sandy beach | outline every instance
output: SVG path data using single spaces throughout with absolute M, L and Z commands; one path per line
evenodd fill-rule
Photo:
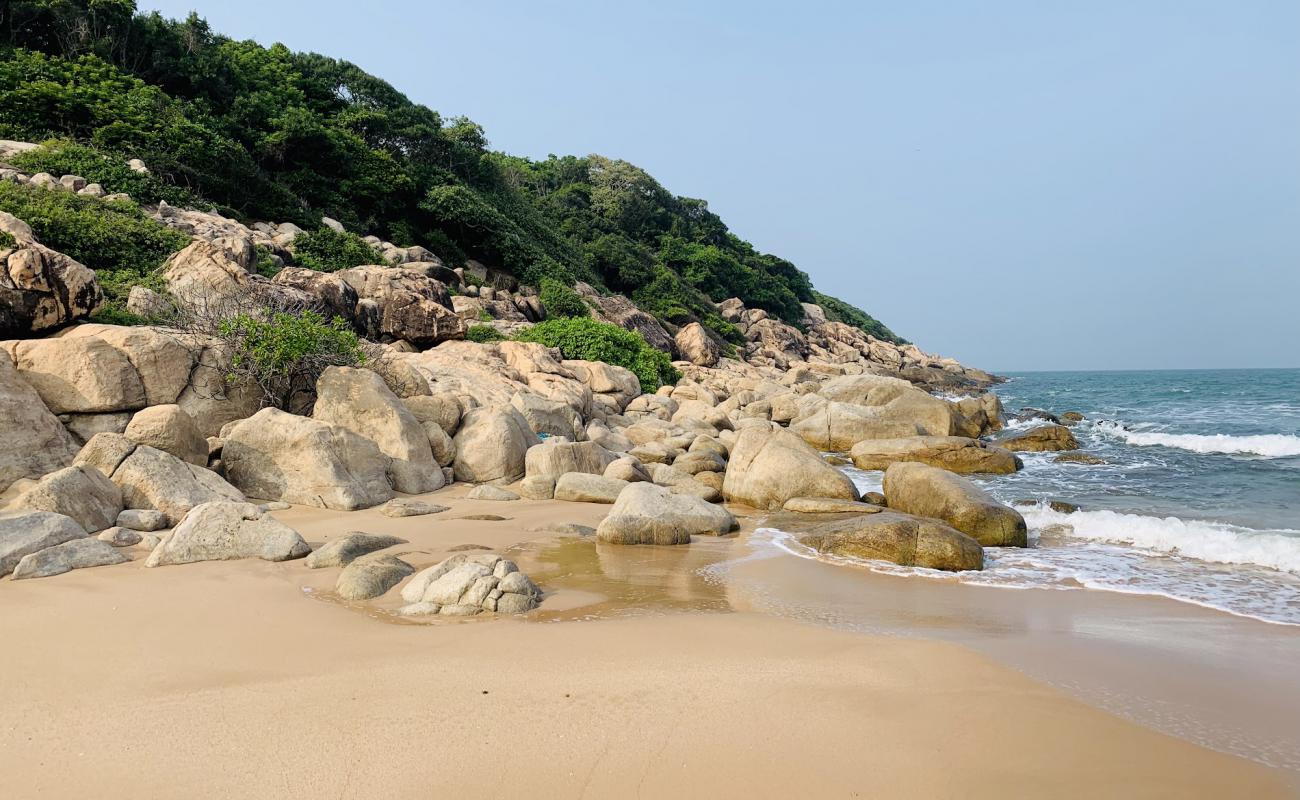
M 0 725 L 0 767 L 8 796 L 286 797 L 534 796 L 539 797 L 847 796 L 1282 797 L 1293 791 L 1288 774 L 1149 729 L 1093 707 L 961 643 L 834 630 L 760 611 L 744 592 L 699 575 L 697 567 L 739 555 L 757 518 L 749 515 L 740 538 L 702 539 L 685 548 L 598 548 L 594 541 L 533 531 L 552 523 L 595 524 L 609 507 L 549 501 L 469 502 L 457 486 L 430 496 L 452 508 L 439 515 L 392 520 L 373 510 L 351 514 L 300 508 L 276 513 L 314 545 L 351 530 L 392 533 L 411 542 L 393 549 L 419 568 L 468 543 L 510 552 L 549 592 L 541 608 L 525 618 L 400 624 L 380 605 L 366 610 L 328 599 L 337 569 L 309 570 L 300 562 L 225 561 L 145 570 L 142 557 L 113 569 L 81 570 L 46 580 L 0 583 L 4 723 Z M 913 598 L 944 592 L 944 586 L 913 582 Z M 484 513 L 506 517 L 499 521 L 462 519 Z

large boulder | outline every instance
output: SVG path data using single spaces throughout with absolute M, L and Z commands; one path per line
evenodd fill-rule
M 974 473 L 1011 474 L 1022 467 L 1020 460 L 1007 450 L 973 439 L 954 436 L 918 436 L 892 439 L 865 439 L 854 445 L 850 453 L 855 466 L 865 470 L 883 470 L 893 463 L 903 461 L 918 462 L 964 474 Z
M 87 316 L 102 303 L 102 293 L 96 281 L 94 272 L 70 257 L 39 244 L 28 225 L 10 214 L 0 210 L 0 233 L 9 234 L 14 243 L 10 246 L 0 246 L 0 337 L 19 337 L 45 333 Z
M 998 502 L 970 481 L 943 469 L 913 462 L 899 462 L 889 466 L 884 475 L 884 492 L 889 508 L 914 515 L 938 519 L 970 536 L 984 546 L 1005 546 L 1024 547 L 1027 543 L 1027 530 L 1025 521 L 1019 512 Z
M 689 544 L 692 534 L 723 535 L 737 528 L 736 520 L 726 509 L 694 496 L 674 493 L 667 488 L 650 483 L 639 482 L 629 484 L 622 490 L 609 513 L 597 528 L 598 541 L 620 544 Z
M 570 404 L 540 396 L 531 392 L 518 392 L 511 398 L 511 404 L 526 420 L 534 432 L 551 436 L 560 436 L 575 441 L 585 439 L 585 428 L 578 413 Z
M 25 511 L 21 512 L 0 512 L 0 577 L 10 573 L 25 556 L 69 541 L 84 538 L 87 532 L 77 521 L 61 514 L 45 511 Z
M 134 414 L 123 432 L 124 436 L 133 442 L 154 447 L 189 463 L 206 467 L 208 463 L 208 445 L 205 437 L 192 418 L 179 405 L 168 404 L 148 407 Z
M 317 399 L 312 415 L 315 419 L 347 429 L 374 442 L 391 460 L 389 471 L 393 488 L 406 494 L 419 494 L 436 490 L 444 485 L 443 474 L 433 456 L 429 437 L 424 428 L 407 407 L 392 393 L 379 375 L 370 370 L 342 367 L 328 367 L 317 381 Z
M 69 467 L 44 475 L 38 483 L 21 494 L 11 505 L 15 509 L 52 512 L 72 518 L 88 533 L 104 530 L 114 525 L 123 508 L 122 491 L 106 476 L 94 467 L 78 465 Z
M 477 483 L 512 483 L 525 475 L 525 457 L 528 449 L 540 444 L 540 440 L 528 424 L 527 420 L 512 406 L 498 405 L 474 409 L 465 414 L 454 438 L 456 453 L 453 466 L 456 480 Z
M 305 557 L 311 549 L 297 532 L 262 511 L 255 504 L 236 502 L 208 502 L 194 507 L 167 538 L 152 551 L 145 565 L 150 567 L 206 561 L 257 558 L 269 561 L 281 561 Z
M 398 611 L 405 616 L 440 614 L 446 616 L 470 616 L 486 611 L 500 613 L 520 613 L 533 609 L 540 601 L 542 593 L 535 583 L 522 573 L 513 562 L 492 554 L 473 554 L 459 553 L 416 574 L 402 589 L 401 597 L 408 604 Z
M 926 433 L 930 430 L 913 417 L 897 413 L 897 406 L 868 406 L 832 401 L 826 403 L 810 415 L 795 421 L 790 425 L 790 430 L 798 434 L 811 445 L 825 451 L 847 452 L 860 441 L 876 438 L 904 438 Z M 940 435 L 948 435 L 946 427 Z
M 48 577 L 65 573 L 75 569 L 112 565 L 127 562 L 131 560 L 110 543 L 90 538 L 73 540 L 26 555 L 13 568 L 12 580 Z
M 700 323 L 692 322 L 679 330 L 674 339 L 678 351 L 683 359 L 699 366 L 711 367 L 716 364 L 721 355 L 721 350 L 717 343 L 708 333 Z
M 69 465 L 77 453 L 77 447 L 72 437 L 55 416 L 47 409 L 38 393 L 20 377 L 7 353 L 0 349 L 0 492 L 20 478 L 37 477 Z
M 781 514 L 770 519 L 768 524 L 781 529 L 794 531 L 800 542 L 818 552 L 829 555 L 888 561 L 896 564 L 948 571 L 979 570 L 983 568 L 983 552 L 979 542 L 940 521 L 888 510 L 871 514 L 837 515 L 833 518 L 808 524 L 798 518 L 804 515 Z
M 345 566 L 360 557 L 376 551 L 408 542 L 407 540 L 388 535 L 369 534 L 362 532 L 352 532 L 329 542 L 313 551 L 306 559 L 305 563 L 308 568 L 314 569 L 337 566 Z
M 557 480 L 566 473 L 587 473 L 599 475 L 604 473 L 608 466 L 619 457 L 595 442 L 569 442 L 547 441 L 528 449 L 525 459 L 525 472 L 528 477 L 547 477 Z
M 337 273 L 326 273 L 299 267 L 286 267 L 278 272 L 272 279 L 274 283 L 295 288 L 312 296 L 324 312 L 329 316 L 341 318 L 350 322 L 353 320 L 359 298 L 358 292 Z
M 556 501 L 599 503 L 611 504 L 615 502 L 629 482 L 615 478 L 580 472 L 570 472 L 560 476 L 555 485 L 553 496 Z
M 418 347 L 428 347 L 445 340 L 463 338 L 467 327 L 464 320 L 454 313 L 450 296 L 444 284 L 417 271 L 396 267 L 361 266 L 335 273 L 359 296 L 357 323 L 370 338 L 407 341 Z
M 56 414 L 113 412 L 142 409 L 147 403 L 146 390 L 140 376 L 125 352 L 97 337 L 65 336 L 47 339 L 18 342 L 13 350 L 14 362 L 21 377 L 34 388 L 49 411 Z
M 998 445 L 1008 450 L 1016 452 L 1053 452 L 1079 449 L 1079 443 L 1069 428 L 1063 425 L 1052 424 L 1037 427 L 998 441 Z
M 340 426 L 267 408 L 234 426 L 225 437 L 222 456 L 226 477 L 249 496 L 337 510 L 353 510 L 378 505 L 392 498 L 393 491 L 388 479 L 390 459 L 372 441 Z
M 727 500 L 763 509 L 779 509 L 792 497 L 826 497 L 857 501 L 859 497 L 857 489 L 847 476 L 824 462 L 819 454 L 798 436 L 785 430 L 762 430 L 754 428 L 742 431 L 737 437 L 725 476 L 722 491 Z
M 402 580 L 415 572 L 415 568 L 395 555 L 381 553 L 355 558 L 342 570 L 336 582 L 336 592 L 342 598 L 355 601 L 370 599 L 382 595 Z
M 879 417 L 883 420 L 915 423 L 921 435 L 951 435 L 954 409 L 949 403 L 915 387 L 907 381 L 880 375 L 862 374 L 837 377 L 825 382 L 818 388 L 818 394 L 828 400 L 879 409 Z
M 203 309 L 248 295 L 253 289 L 256 277 L 248 269 L 253 259 L 252 244 L 249 239 L 232 237 L 213 239 L 196 238 L 187 246 L 170 257 L 161 269 L 161 275 L 167 283 L 169 292 L 183 305 Z
M 215 472 L 183 461 L 170 454 L 145 445 L 134 447 L 110 475 L 111 479 L 121 489 L 124 508 L 155 509 L 166 513 L 171 524 L 175 524 L 195 506 L 213 501 L 242 502 L 245 498 L 242 493 Z M 90 448 L 95 440 L 115 435 L 111 434 L 99 434 L 85 447 Z

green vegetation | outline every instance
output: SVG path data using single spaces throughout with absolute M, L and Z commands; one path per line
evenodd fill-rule
M 16 244 L 16 240 L 13 235 L 5 231 L 0 231 L 0 249 L 6 249 L 14 247 Z
M 255 271 L 259 274 L 268 278 L 272 278 L 281 271 L 282 267 L 278 264 L 269 248 L 264 245 L 255 245 Z
M 318 230 L 301 233 L 293 239 L 291 248 L 298 263 L 305 267 L 322 272 L 333 272 L 363 265 L 386 263 L 382 255 L 359 236 L 349 232 L 339 232 L 323 225 Z
M 478 343 L 490 343 L 504 340 L 506 337 L 495 328 L 490 325 L 484 324 L 477 324 L 469 326 L 465 335 L 467 340 Z
M 526 329 L 515 336 L 518 341 L 538 342 L 550 347 L 558 347 L 565 359 L 600 361 L 629 369 L 638 377 L 643 392 L 652 393 L 664 384 L 677 382 L 681 376 L 672 365 L 668 355 L 650 346 L 640 335 L 617 326 L 583 317 L 549 319 Z
M 132 203 L 102 200 L 66 192 L 10 182 L 0 182 L 0 210 L 7 211 L 30 225 L 37 241 L 78 261 L 96 272 L 96 279 L 104 293 L 105 303 L 97 314 L 97 320 L 121 320 L 120 324 L 139 324 L 123 310 L 130 288 L 139 285 L 160 291 L 165 288 L 157 270 L 168 257 L 188 244 L 190 238 L 151 219 Z
M 482 127 L 465 118 L 445 119 L 349 62 L 220 36 L 195 14 L 182 21 L 137 12 L 134 0 L 8 0 L 0 12 L 0 138 L 61 140 L 23 161 L 55 173 L 67 170 L 144 201 L 194 196 L 244 220 L 289 221 L 313 230 L 326 214 L 353 230 L 373 233 L 402 246 L 422 244 L 454 266 L 471 259 L 506 270 L 530 286 L 549 278 L 569 287 L 577 280 L 630 296 L 641 308 L 674 325 L 698 320 L 734 344 L 739 334 L 717 316 L 712 304 L 732 296 L 796 325 L 804 318 L 799 303 L 817 299 L 807 275 L 786 260 L 760 252 L 730 231 L 704 200 L 675 196 L 633 164 L 596 155 L 533 161 L 492 152 Z M 851 324 L 873 325 L 876 336 L 887 329 L 842 302 L 835 314 Z M 143 158 L 154 176 L 123 172 L 129 157 Z
M 543 277 L 540 283 L 540 300 L 549 317 L 587 317 L 591 315 L 588 305 L 576 291 L 567 285 L 553 278 Z
M 298 313 L 275 312 L 268 321 L 243 312 L 220 322 L 217 328 L 218 335 L 233 344 L 227 378 L 234 382 L 253 381 L 261 388 L 267 403 L 286 410 L 294 410 L 301 397 L 313 395 L 318 376 L 329 366 L 356 366 L 366 362 L 359 338 L 344 319 L 336 318 L 326 319 L 318 313 L 309 310 Z
M 834 297 L 813 290 L 814 303 L 821 306 L 828 320 L 839 322 L 856 327 L 877 338 L 897 344 L 907 344 L 906 340 L 899 337 L 887 327 L 866 313 Z
M 68 174 L 81 176 L 91 183 L 99 183 L 107 193 L 127 193 L 137 202 L 151 204 L 164 200 L 173 205 L 192 207 L 205 205 L 201 200 L 186 190 L 167 184 L 151 174 L 136 172 L 128 166 L 125 158 L 110 157 L 95 149 L 67 140 L 50 140 L 37 149 L 15 155 L 9 160 L 13 165 L 30 173 L 46 172 L 57 177 Z

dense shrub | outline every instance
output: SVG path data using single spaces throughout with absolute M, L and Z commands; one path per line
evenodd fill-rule
M 506 337 L 499 331 L 491 325 L 483 324 L 470 325 L 466 333 L 466 339 L 473 342 L 482 343 L 490 343 L 504 340 Z
M 585 317 L 590 316 L 589 308 L 581 296 L 571 287 L 553 278 L 548 277 L 541 279 L 540 288 L 540 300 L 549 317 Z
M 550 319 L 528 328 L 516 335 L 516 340 L 542 343 L 549 347 L 558 347 L 565 359 L 600 361 L 629 369 L 638 377 L 643 392 L 652 393 L 662 385 L 676 382 L 681 376 L 672 366 L 668 355 L 652 347 L 638 334 L 614 325 L 583 317 Z
M 317 230 L 300 234 L 293 239 L 292 248 L 296 260 L 304 267 L 323 272 L 333 272 L 358 266 L 387 263 L 382 255 L 356 234 L 338 231 L 323 226 Z
M 126 164 L 130 157 L 119 154 L 110 154 L 66 140 L 54 140 L 45 143 L 39 148 L 18 154 L 10 158 L 10 162 L 16 167 L 30 173 L 47 172 L 55 176 L 78 175 L 93 183 L 99 183 L 107 193 L 127 193 L 136 202 L 156 205 L 161 199 L 173 205 L 192 207 L 205 205 L 189 191 L 166 183 L 149 173 L 136 172 Z
M 275 312 L 267 319 L 253 314 L 241 313 L 218 323 L 217 334 L 232 344 L 226 379 L 237 384 L 250 380 L 261 388 L 266 403 L 290 411 L 301 411 L 301 398 L 314 396 L 316 381 L 328 366 L 354 366 L 365 363 L 366 356 L 358 336 L 344 319 L 336 318 L 327 319 L 315 311 L 306 310 L 295 313 Z

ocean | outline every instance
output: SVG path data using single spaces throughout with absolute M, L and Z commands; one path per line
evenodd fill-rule
M 1157 595 L 1271 623 L 1300 626 L 1300 370 L 1193 370 L 1181 371 L 1047 372 L 1015 374 L 996 389 L 1010 417 L 1024 406 L 1055 412 L 1080 411 L 1087 419 L 1073 428 L 1084 452 L 1100 457 L 1106 464 L 1058 463 L 1055 453 L 1024 453 L 1024 470 L 1010 476 L 973 476 L 974 480 L 1001 501 L 1018 504 L 1030 528 L 1030 548 L 987 548 L 985 571 L 959 574 L 963 582 L 1009 588 L 1034 587 Z M 862 564 L 877 571 L 951 580 L 953 575 L 872 562 Z M 844 468 L 862 490 L 879 490 L 881 473 Z M 808 556 L 792 538 L 766 531 L 782 549 Z M 1050 501 L 1064 501 L 1080 507 L 1073 514 L 1051 509 Z M 1012 422 L 1009 431 L 1044 423 Z

